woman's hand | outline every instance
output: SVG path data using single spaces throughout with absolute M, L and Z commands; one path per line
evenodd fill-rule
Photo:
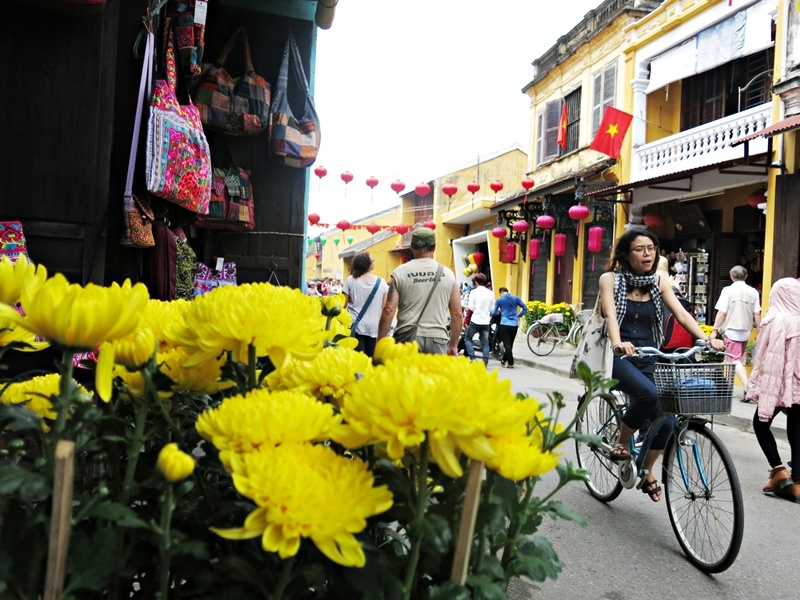
M 632 356 L 635 354 L 636 346 L 629 342 L 622 342 L 613 345 L 612 349 L 615 355 L 620 356 Z
M 713 349 L 719 351 L 725 351 L 725 345 L 724 341 L 716 338 L 713 339 L 709 338 L 707 340 L 707 345 Z

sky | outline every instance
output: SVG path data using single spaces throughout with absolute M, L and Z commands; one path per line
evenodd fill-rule
M 535 0 L 340 0 L 331 29 L 318 31 L 314 100 L 321 123 L 321 145 L 317 161 L 310 169 L 309 212 L 320 214 L 322 223 L 359 219 L 395 206 L 399 200 L 389 184 L 397 178 L 406 184 L 405 191 L 413 190 L 418 182 L 434 179 L 518 144 L 529 152 L 530 113 L 528 96 L 520 91 L 532 80 L 532 62 L 577 24 L 588 11 L 600 5 L 603 0 L 572 0 L 556 3 Z M 354 179 L 347 185 L 340 179 L 342 171 L 350 171 Z M 321 164 L 328 174 L 321 179 L 312 171 Z M 372 175 L 380 181 L 372 191 L 365 182 Z M 323 229 L 310 226 L 309 235 L 319 234 Z

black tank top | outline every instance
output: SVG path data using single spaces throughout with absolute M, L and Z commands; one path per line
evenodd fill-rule
M 652 299 L 642 302 L 638 302 L 628 299 L 626 306 L 626 311 L 622 322 L 619 326 L 621 341 L 630 342 L 637 346 L 656 346 L 653 336 L 652 324 L 655 317 L 655 308 Z

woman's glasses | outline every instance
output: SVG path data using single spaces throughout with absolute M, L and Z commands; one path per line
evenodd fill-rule
M 639 246 L 631 248 L 631 252 L 639 254 L 643 254 L 647 251 L 647 254 L 654 254 L 656 250 L 656 247 L 651 245 L 652 246 Z

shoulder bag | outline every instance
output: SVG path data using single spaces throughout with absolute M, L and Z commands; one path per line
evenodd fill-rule
M 607 331 L 600 300 L 599 293 L 593 312 L 583 327 L 582 334 L 573 358 L 569 374 L 570 378 L 578 379 L 577 366 L 580 361 L 586 363 L 592 371 L 602 372 L 605 378 L 610 378 L 613 364 L 613 353 Z
M 212 175 L 211 198 L 207 215 L 197 215 L 195 221 L 197 227 L 211 230 L 250 231 L 255 228 L 255 217 L 254 212 L 255 204 L 251 179 L 251 171 L 239 166 L 230 146 L 228 146 L 228 152 L 232 166 L 228 167 L 213 167 Z
M 146 151 L 146 178 L 148 191 L 162 198 L 198 214 L 206 214 L 210 199 L 211 179 L 210 149 L 203 130 L 198 109 L 189 101 L 189 105 L 180 105 L 176 93 L 177 76 L 173 34 L 169 34 L 166 53 L 166 79 L 156 81 L 151 102 Z
M 370 293 L 361 309 L 352 324 L 351 329 L 351 336 L 355 337 L 357 328 L 359 324 L 371 303 L 379 287 L 382 280 L 378 277 Z
M 252 61 L 248 37 L 244 27 L 240 27 L 229 40 L 215 64 L 204 63 L 199 81 L 192 93 L 194 103 L 198 106 L 203 124 L 209 129 L 232 135 L 249 135 L 258 134 L 268 128 L 270 115 L 271 86 L 263 77 L 256 74 Z M 245 73 L 234 78 L 224 67 L 226 61 L 235 43 L 239 38 L 243 42 L 245 61 Z
M 280 69 L 272 107 L 270 122 L 270 154 L 275 161 L 290 167 L 307 167 L 316 160 L 320 144 L 320 124 L 302 64 L 301 57 L 293 35 L 290 31 L 289 33 Z M 303 115 L 299 118 L 294 115 L 288 101 L 289 73 L 289 65 L 290 59 L 293 64 L 294 77 L 297 85 L 301 86 L 305 99 Z

